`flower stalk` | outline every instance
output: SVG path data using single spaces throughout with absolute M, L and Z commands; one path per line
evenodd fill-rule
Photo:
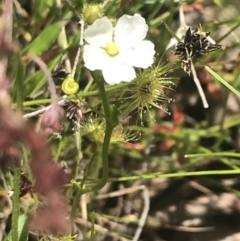
M 104 84 L 104 80 L 101 78 L 100 80 L 96 72 L 92 72 L 92 76 L 95 81 L 98 85 L 101 98 L 103 106 L 104 113 L 106 117 L 106 129 L 104 139 L 102 146 L 102 163 L 103 171 L 101 180 L 94 186 L 88 189 L 88 188 L 81 190 L 81 194 L 83 194 L 90 191 L 93 192 L 97 191 L 103 187 L 104 187 L 108 180 L 109 167 L 108 162 L 108 155 L 111 137 L 113 130 L 117 124 L 112 121 L 112 116 L 111 111 L 106 93 Z
M 106 127 L 103 144 L 102 145 L 102 151 L 101 155 L 102 159 L 102 177 L 96 185 L 84 189 L 80 189 L 78 193 L 76 195 L 74 199 L 73 206 L 71 213 L 71 218 L 73 218 L 77 205 L 79 202 L 81 195 L 91 192 L 95 192 L 103 188 L 108 181 L 109 175 L 109 169 L 108 156 L 112 133 L 117 124 L 116 121 L 114 121 L 111 109 L 108 100 L 104 84 L 104 82 L 103 78 L 98 76 L 97 72 L 91 72 L 92 76 L 94 80 L 98 86 L 101 99 L 102 100 L 103 108 L 106 120 Z

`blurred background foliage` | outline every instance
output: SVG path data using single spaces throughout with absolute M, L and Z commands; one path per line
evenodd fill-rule
M 225 48 L 208 55 L 199 62 L 194 63 L 197 73 L 210 107 L 204 109 L 193 79 L 180 69 L 180 63 L 176 64 L 171 73 L 176 87 L 167 94 L 174 102 L 162 104 L 170 111 L 170 115 L 161 110 L 151 107 L 151 115 L 144 115 L 144 127 L 137 120 L 137 114 L 133 113 L 130 121 L 120 120 L 126 128 L 141 132 L 141 137 L 137 140 L 129 143 L 112 145 L 110 149 L 109 162 L 110 168 L 109 181 L 105 187 L 96 193 L 82 195 L 79 201 L 80 205 L 75 214 L 76 218 L 73 233 L 74 237 L 67 236 L 62 239 L 46 235 L 42 238 L 34 233 L 29 236 L 29 240 L 107 240 L 131 240 L 137 229 L 142 211 L 146 204 L 142 195 L 142 186 L 149 191 L 150 210 L 140 240 L 195 241 L 240 240 L 240 204 L 239 195 L 240 181 L 239 177 L 240 169 L 240 99 L 203 68 L 206 64 L 238 91 L 240 82 L 240 26 L 240 9 L 239 0 L 195 0 L 182 2 L 186 24 L 194 28 L 201 24 L 204 31 L 210 31 L 213 39 Z M 46 106 L 51 102 L 44 73 L 35 64 L 21 61 L 21 57 L 27 54 L 39 55 L 52 72 L 63 55 L 67 54 L 69 62 L 64 68 L 69 72 L 69 66 L 73 66 L 78 47 L 80 32 L 79 19 L 84 6 L 93 1 L 69 0 L 14 0 L 13 31 L 13 38 L 20 46 L 20 51 L 12 54 L 9 67 L 9 74 L 12 80 L 11 93 L 14 108 L 18 108 L 24 113 L 31 112 Z M 180 1 L 166 0 L 112 0 L 105 6 L 105 14 L 109 17 L 118 18 L 124 14 L 140 13 L 146 20 L 149 25 L 149 33 L 147 37 L 155 44 L 156 55 L 156 63 L 166 64 L 177 60 L 173 48 L 167 51 L 165 49 L 173 35 L 166 29 L 166 23 L 175 33 L 179 27 L 179 7 Z M 54 136 L 49 139 L 55 158 L 64 165 L 66 173 L 79 184 L 84 174 L 88 173 L 86 183 L 96 180 L 101 177 L 102 170 L 100 151 L 92 138 L 84 133 L 84 128 L 80 130 L 80 144 L 70 124 L 66 124 L 61 134 L 61 139 Z M 97 87 L 92 81 L 89 73 L 83 66 L 82 58 L 80 58 L 75 78 L 81 87 L 77 96 L 69 96 L 73 99 L 78 98 L 100 111 L 100 104 Z M 66 193 L 70 207 L 76 191 L 74 183 L 69 182 Z M 61 88 L 62 78 L 54 78 L 59 99 L 64 95 Z M 111 91 L 111 87 L 106 87 L 110 100 L 119 97 L 119 91 Z M 26 205 L 26 200 L 31 199 L 31 195 L 27 194 L 21 198 L 21 206 Z M 124 194 L 111 197 L 111 193 L 122 190 Z M 39 119 L 35 117 L 29 120 L 37 126 Z M 23 171 L 29 176 L 29 169 L 23 165 Z M 197 154 L 187 158 L 186 154 Z M 27 220 L 20 217 L 23 223 Z

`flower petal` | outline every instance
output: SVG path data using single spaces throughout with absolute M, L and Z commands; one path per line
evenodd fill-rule
M 113 28 L 112 24 L 108 18 L 106 17 L 102 17 L 104 18 L 98 19 L 92 24 L 93 25 L 88 26 L 86 30 L 84 31 L 83 36 L 84 40 L 88 42 L 89 44 L 94 45 L 100 47 L 105 47 L 106 45 L 106 43 L 112 42 L 113 34 Z
M 124 15 L 119 19 L 114 30 L 114 40 L 120 47 L 125 48 L 129 48 L 134 47 L 140 43 L 146 36 L 148 30 L 148 26 L 146 23 L 145 19 L 138 14 L 133 15 L 135 16 Z
M 112 58 L 110 59 L 109 59 L 107 64 L 104 67 L 102 71 L 103 76 L 106 82 L 110 85 L 112 85 L 120 83 L 122 81 L 129 82 L 135 78 L 137 76 L 133 67 L 129 65 L 127 65 L 123 63 L 121 58 Z
M 106 63 L 109 57 L 104 50 L 98 47 L 90 45 L 85 45 L 83 51 L 83 59 L 85 63 L 85 67 L 91 70 L 91 71 L 98 70 L 102 70 L 103 66 L 107 64 Z
M 144 41 L 143 41 L 133 49 L 124 50 L 122 54 L 124 55 L 124 62 L 129 65 L 145 69 L 152 65 L 154 61 L 154 53 L 155 55 L 154 44 L 150 41 L 146 40 Z

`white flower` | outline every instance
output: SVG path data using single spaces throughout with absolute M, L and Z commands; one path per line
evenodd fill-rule
M 136 67 L 145 69 L 153 64 L 154 56 L 155 52 L 153 43 L 147 40 L 143 40 L 146 36 L 148 29 L 145 19 L 138 14 L 133 15 L 135 16 L 124 15 L 118 20 L 114 28 L 107 16 L 97 20 L 84 31 L 83 36 L 87 43 L 84 47 L 83 57 L 86 67 L 92 71 L 97 70 L 102 70 L 103 77 L 108 84 L 112 85 L 117 84 L 122 81 L 129 82 L 137 76 L 133 67 Z

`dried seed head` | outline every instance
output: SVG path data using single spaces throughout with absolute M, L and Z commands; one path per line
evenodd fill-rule
M 220 45 L 213 45 L 209 42 L 207 38 L 210 34 L 210 32 L 205 32 L 201 31 L 201 27 L 200 26 L 195 29 L 192 29 L 189 27 L 185 35 L 184 40 L 183 42 L 179 42 L 176 47 L 175 54 L 176 55 L 180 57 L 181 61 L 181 67 L 184 71 L 190 75 L 191 71 L 191 63 L 192 59 L 194 59 L 202 57 L 206 55 L 210 52 L 212 52 L 218 49 L 222 48 L 222 46 Z
M 80 103 L 79 101 L 75 100 L 65 100 L 62 106 L 65 112 L 65 115 L 68 121 L 72 124 L 75 131 L 80 127 L 80 121 L 81 121 L 83 117 L 81 108 Z

